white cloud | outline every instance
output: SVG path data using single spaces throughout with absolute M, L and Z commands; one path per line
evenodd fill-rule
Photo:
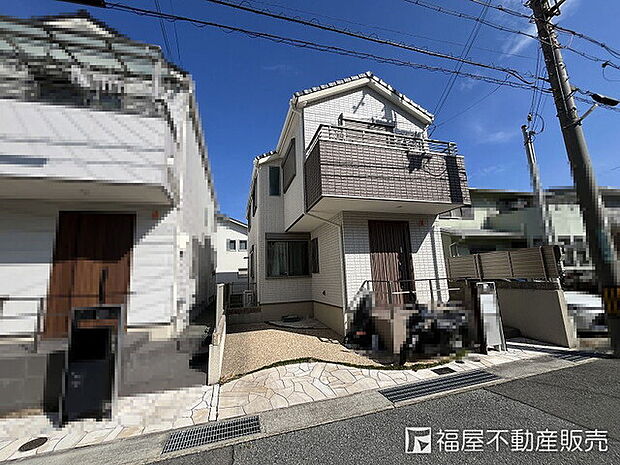
M 537 42 L 534 38 L 519 34 L 513 34 L 503 42 L 502 51 L 506 54 L 518 54 L 533 44 Z M 498 23 L 501 19 L 501 24 L 507 27 L 518 30 L 531 35 L 537 35 L 537 29 L 534 23 L 530 23 L 524 27 L 524 20 L 519 18 L 509 16 L 501 12 L 497 12 L 493 20 Z M 554 21 L 559 22 L 573 15 L 577 10 L 581 0 L 570 0 L 563 4 L 561 8 L 562 14 Z M 503 4 L 507 7 L 519 11 L 528 15 L 532 13 L 530 9 L 524 6 L 521 0 L 506 0 Z
M 485 177 L 499 174 L 505 172 L 507 169 L 507 167 L 503 165 L 490 165 L 478 170 L 474 172 L 472 177 Z
M 518 136 L 519 132 L 516 130 L 496 130 L 491 126 L 484 126 L 478 122 L 475 122 L 471 125 L 472 131 L 476 138 L 476 142 L 479 144 L 499 144 L 504 143 Z
M 292 71 L 293 69 L 290 65 L 281 63 L 280 64 L 266 65 L 261 66 L 261 69 L 265 71 L 276 72 L 284 73 Z
M 474 79 L 467 77 L 469 78 L 459 80 L 458 87 L 459 85 L 459 90 L 463 91 L 466 90 L 470 90 L 480 82 Z

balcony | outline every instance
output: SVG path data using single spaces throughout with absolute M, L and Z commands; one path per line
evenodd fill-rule
M 456 144 L 402 134 L 329 125 L 320 125 L 310 144 L 304 170 L 306 211 L 320 213 L 335 213 L 339 211 L 373 211 L 422 214 L 436 214 L 470 203 L 466 174 L 462 155 L 458 155 Z
M 120 201 L 128 203 L 169 204 L 178 198 L 179 184 L 173 155 L 175 150 L 164 118 L 156 118 L 105 111 L 7 99 L 0 99 L 1 126 L 0 135 L 0 198 L 101 201 Z

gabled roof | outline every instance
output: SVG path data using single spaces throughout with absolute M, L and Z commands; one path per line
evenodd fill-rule
M 292 95 L 295 103 L 323 98 L 329 96 L 355 88 L 364 86 L 368 86 L 375 89 L 406 111 L 412 114 L 426 124 L 430 124 L 434 117 L 434 115 L 413 101 L 405 95 L 399 92 L 389 84 L 369 71 L 360 74 L 348 77 L 315 87 L 296 92 Z
M 244 222 L 231 217 L 224 214 L 218 214 L 220 213 L 216 214 L 216 219 L 223 222 L 229 221 L 228 222 L 235 224 L 244 228 L 247 229 L 248 225 Z

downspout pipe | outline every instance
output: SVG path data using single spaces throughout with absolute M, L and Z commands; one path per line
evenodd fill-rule
M 337 227 L 339 231 L 340 252 L 341 272 L 341 278 L 343 286 L 342 293 L 344 315 L 346 318 L 346 312 L 348 304 L 347 291 L 346 269 L 344 247 L 344 238 L 343 225 L 327 219 L 318 216 L 311 213 L 306 212 L 307 215 L 314 218 Z M 346 334 L 347 328 L 347 322 L 345 317 L 344 326 L 344 331 Z

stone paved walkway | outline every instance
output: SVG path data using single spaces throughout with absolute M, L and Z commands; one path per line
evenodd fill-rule
M 366 390 L 386 388 L 441 376 L 429 368 L 415 371 L 409 370 L 364 369 L 323 362 L 300 363 L 270 368 L 246 375 L 221 386 L 217 417 L 218 420 L 280 408 L 307 402 L 317 401 L 349 395 Z M 482 369 L 502 363 L 540 356 L 540 352 L 535 352 L 525 349 L 515 348 L 502 353 L 467 356 L 459 364 L 455 361 L 442 365 L 451 368 L 456 372 L 478 369 Z
M 113 419 L 104 421 L 86 420 L 70 423 L 61 429 L 54 427 L 49 418 L 42 415 L 14 418 L 0 419 L 0 461 L 95 444 L 160 431 L 178 428 L 310 402 L 350 395 L 362 391 L 399 385 L 440 376 L 429 368 L 416 371 L 406 370 L 362 369 L 324 362 L 293 364 L 266 369 L 249 374 L 220 386 L 199 386 L 171 391 L 121 398 L 118 404 L 117 413 Z M 504 352 L 487 355 L 472 354 L 465 357 L 460 364 L 454 361 L 444 364 L 457 372 L 488 367 L 503 363 L 546 355 L 523 343 Z M 29 440 L 40 436 L 49 438 L 48 442 L 38 449 L 23 453 L 16 451 L 20 446 Z
M 37 415 L 20 418 L 12 418 L 0 419 L 0 461 L 20 458 L 42 453 L 89 445 L 161 431 L 195 425 L 215 419 L 215 410 L 213 406 L 217 404 L 217 394 L 219 386 L 198 386 L 177 390 L 120 398 L 118 402 L 117 413 L 112 420 L 97 421 L 93 419 L 72 422 L 61 428 L 55 427 L 52 420 L 44 415 Z M 22 453 L 18 451 L 19 447 L 29 440 L 42 436 L 48 437 L 47 443 L 35 450 Z

